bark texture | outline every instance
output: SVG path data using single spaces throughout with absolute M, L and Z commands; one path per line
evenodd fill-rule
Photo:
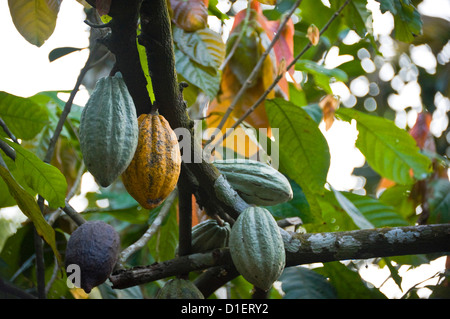
M 291 266 L 321 262 L 355 259 L 365 259 L 375 257 L 383 257 L 416 254 L 439 253 L 450 254 L 450 224 L 398 227 L 340 232 L 298 234 L 282 231 L 286 254 L 286 266 Z M 230 280 L 229 272 L 233 277 L 238 275 L 235 271 L 228 248 L 221 248 L 208 253 L 194 254 L 143 267 L 137 267 L 115 273 L 110 277 L 114 288 L 126 288 L 171 276 L 176 274 L 202 270 L 214 267 L 220 267 L 210 271 L 205 278 L 212 278 L 219 283 Z M 204 282 L 200 278 L 199 283 Z

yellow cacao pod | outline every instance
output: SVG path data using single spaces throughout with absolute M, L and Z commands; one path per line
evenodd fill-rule
M 129 194 L 143 207 L 147 209 L 151 209 L 156 207 L 161 204 L 174 189 L 177 183 L 181 167 L 181 156 L 177 138 L 175 133 L 172 129 L 167 121 L 162 115 L 143 114 L 138 117 L 139 133 L 138 144 L 133 158 L 129 166 L 122 175 L 122 180 L 125 187 Z

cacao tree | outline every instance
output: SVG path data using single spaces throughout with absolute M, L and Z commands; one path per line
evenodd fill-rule
M 183 298 L 276 299 L 339 298 L 387 298 L 382 285 L 375 286 L 362 276 L 362 270 L 369 265 L 387 269 L 402 298 L 417 298 L 421 282 L 404 289 L 400 267 L 414 268 L 440 258 L 446 258 L 446 266 L 427 287 L 431 298 L 449 298 L 450 205 L 448 169 L 449 61 L 449 21 L 420 14 L 421 0 L 293 0 L 263 1 L 177 0 L 81 1 L 90 31 L 89 56 L 67 101 L 61 100 L 57 91 L 41 92 L 27 98 L 0 91 L 0 297 L 9 298 L 73 299 L 78 298 Z M 28 42 L 39 47 L 53 34 L 62 1 L 8 0 L 13 25 Z M 330 134 L 340 125 L 352 126 L 357 133 L 355 148 L 364 159 L 364 164 L 354 169 L 353 176 L 364 183 L 341 189 L 328 179 L 332 158 Z M 99 190 L 84 194 L 87 204 L 82 211 L 69 204 L 90 175 Z M 375 34 L 373 26 L 375 12 L 392 18 L 393 28 L 389 34 Z M 401 104 L 402 88 L 410 84 L 421 89 L 415 104 Z M 420 49 L 429 50 L 437 62 L 434 67 L 423 67 L 413 52 Z M 54 48 L 48 59 L 63 59 L 80 48 Z M 82 84 L 91 92 L 86 106 L 73 103 Z M 3 210 L 15 206 L 22 217 L 20 224 L 1 215 Z M 386 49 L 387 43 L 395 46 L 393 53 Z

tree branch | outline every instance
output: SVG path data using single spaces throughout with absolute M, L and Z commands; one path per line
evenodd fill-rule
M 263 53 L 255 66 L 246 80 L 243 84 L 238 93 L 234 97 L 232 102 L 229 107 L 228 107 L 217 128 L 218 130 L 222 130 L 223 126 L 239 100 L 240 100 L 249 86 L 250 86 L 260 70 L 266 58 L 275 44 L 278 40 L 281 35 L 284 28 L 289 20 L 291 16 L 300 4 L 302 0 L 297 0 L 286 15 L 277 30 L 274 37 L 267 48 Z M 267 94 L 272 90 L 271 89 Z M 250 4 L 247 5 L 250 6 Z
M 275 79 L 272 83 L 253 105 L 234 123 L 231 130 L 226 130 L 225 134 L 221 135 L 218 139 L 214 144 L 214 148 L 218 145 L 229 136 L 231 132 L 245 120 L 260 104 L 265 100 L 267 96 L 284 76 L 281 72 Z M 321 35 L 328 29 L 331 24 L 348 4 L 351 0 L 347 0 L 332 16 L 321 30 L 319 35 Z M 293 60 L 286 68 L 286 71 L 289 71 L 304 54 L 312 47 L 312 43 L 310 41 L 297 56 Z
M 220 250 L 215 250 L 209 253 L 201 253 L 178 257 L 171 260 L 153 264 L 149 266 L 140 266 L 125 270 L 120 270 L 113 273 L 110 277 L 110 279 L 113 284 L 112 289 L 122 289 L 150 282 L 155 280 L 186 273 L 197 270 L 202 270 L 215 265 L 224 265 L 232 263 L 228 248 Z
M 134 253 L 143 248 L 146 244 L 151 238 L 158 230 L 163 222 L 165 218 L 170 211 L 170 209 L 174 201 L 177 196 L 177 189 L 175 189 L 168 197 L 165 201 L 158 215 L 144 234 L 133 244 L 129 246 L 120 253 L 117 264 L 121 269 L 128 258 Z
M 193 123 L 187 114 L 186 105 L 177 81 L 173 48 L 173 42 L 167 5 L 165 0 L 143 0 L 140 11 L 141 21 L 141 33 L 138 40 L 146 49 L 149 68 L 154 90 L 155 100 L 159 113 L 167 119 L 172 129 L 183 129 L 183 138 L 189 138 L 189 149 L 183 149 L 182 159 L 186 169 L 186 173 L 195 178 L 197 190 L 195 196 L 202 194 L 198 204 L 203 206 L 209 215 L 219 214 L 223 219 L 228 219 L 228 215 L 235 219 L 243 209 L 248 206 L 242 199 L 223 201 L 227 196 L 225 191 L 231 191 L 231 187 L 226 181 L 219 184 L 222 188 L 216 188 L 216 183 L 221 175 L 215 166 L 204 159 L 202 146 L 196 138 L 193 129 Z
M 440 253 L 450 253 L 450 223 L 433 225 L 398 227 L 339 232 L 299 234 L 282 231 L 286 254 L 286 267 L 314 263 L 353 259 L 366 259 L 376 257 L 382 257 L 415 254 Z M 142 284 L 186 272 L 202 270 L 213 267 L 229 267 L 233 265 L 230 254 L 229 248 L 221 248 L 207 253 L 187 255 L 160 263 L 142 267 L 137 267 L 113 273 L 110 279 L 113 284 L 113 288 L 120 289 Z
M 150 113 L 152 105 L 147 88 L 147 81 L 143 72 L 136 41 L 139 9 L 142 0 L 131 0 L 127 1 L 111 1 L 111 6 L 109 14 L 113 19 L 108 23 L 111 29 L 111 33 L 98 41 L 103 44 L 115 55 L 117 68 L 122 74 L 130 94 L 132 97 L 136 108 L 137 116 L 144 114 Z
M 375 257 L 382 257 L 417 254 L 438 253 L 445 253 L 450 252 L 450 224 L 438 224 L 434 225 L 413 226 L 357 230 L 353 231 L 322 233 L 296 234 L 293 235 L 283 231 L 283 235 L 290 239 L 285 244 L 287 262 L 287 266 L 320 262 L 324 262 L 353 259 L 367 259 Z

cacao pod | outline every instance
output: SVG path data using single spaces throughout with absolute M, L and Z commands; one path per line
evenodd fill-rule
M 229 235 L 231 230 L 230 223 L 224 222 L 222 227 L 216 220 L 212 219 L 208 219 L 196 225 L 192 229 L 192 253 L 201 253 L 215 249 L 224 247 L 228 246 Z
M 128 166 L 132 159 L 138 143 L 138 125 L 136 112 L 133 100 L 129 93 L 121 74 L 117 73 L 115 76 L 111 76 L 100 78 L 97 82 L 93 92 L 85 106 L 81 114 L 79 132 L 80 146 L 84 162 L 89 171 L 101 186 L 106 187 L 110 185 Z
M 158 299 L 204 299 L 203 295 L 200 291 L 191 281 L 184 279 L 179 278 L 175 278 L 166 282 L 164 286 L 160 289 L 156 297 Z
M 270 206 L 289 201 L 293 198 L 293 192 L 290 184 L 286 177 L 278 171 L 269 165 L 258 161 L 246 159 L 229 159 L 225 160 L 216 160 L 213 163 L 217 168 L 226 178 L 230 184 L 247 203 L 259 206 Z
M 192 227 L 191 248 L 191 253 L 202 253 L 218 248 L 227 247 L 228 245 L 229 236 L 231 228 L 228 222 L 224 222 L 222 226 L 214 219 L 208 219 Z M 176 251 L 178 251 L 178 247 Z
M 231 230 L 229 242 L 230 253 L 234 264 L 239 273 L 249 282 L 261 289 L 267 291 L 271 286 L 280 276 L 285 266 L 285 253 L 283 241 L 276 221 L 267 209 L 260 207 L 249 207 L 242 212 L 238 217 Z
M 125 187 L 129 194 L 143 207 L 147 209 L 151 209 L 161 204 L 174 189 L 177 183 L 181 168 L 181 156 L 176 134 L 171 128 L 168 122 L 162 115 L 143 114 L 138 117 L 139 130 L 138 143 L 133 159 L 122 175 L 122 180 Z
M 65 256 L 65 266 L 67 270 L 70 265 L 78 265 L 80 272 L 80 286 L 87 294 L 95 287 L 106 281 L 113 270 L 116 263 L 120 246 L 120 239 L 118 234 L 112 226 L 101 221 L 88 221 L 77 228 L 71 235 L 67 244 Z

